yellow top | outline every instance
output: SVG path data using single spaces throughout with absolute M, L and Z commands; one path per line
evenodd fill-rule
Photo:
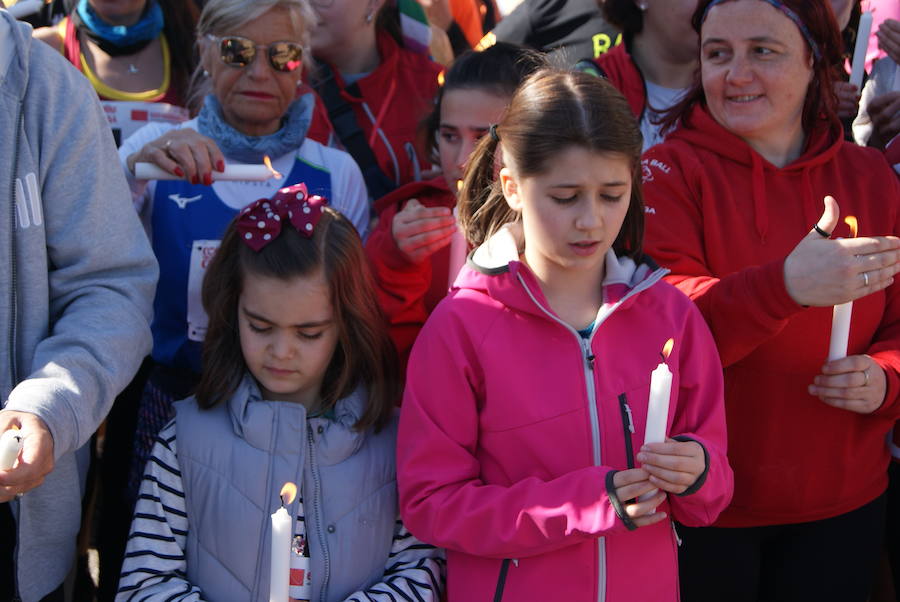
M 128 92 L 115 89 L 100 80 L 90 68 L 85 58 L 83 50 L 80 54 L 80 60 L 81 70 L 99 95 L 109 100 L 126 101 L 143 101 L 152 102 L 164 96 L 169 87 L 171 78 L 171 69 L 169 48 L 165 36 L 160 34 L 160 42 L 162 51 L 163 67 L 163 80 L 159 88 L 138 92 Z M 58 25 L 60 37 L 65 40 L 66 17 Z M 59 52 L 64 53 L 64 43 Z

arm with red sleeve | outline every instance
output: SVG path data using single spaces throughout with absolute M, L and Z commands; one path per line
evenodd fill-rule
M 686 526 L 706 526 L 713 523 L 730 502 L 733 491 L 733 473 L 727 458 L 727 432 L 725 419 L 723 374 L 715 343 L 703 318 L 693 304 L 686 300 L 685 323 L 680 337 L 676 359 L 679 373 L 677 400 L 671 431 L 676 439 L 687 439 L 695 441 L 703 447 L 706 458 L 706 470 L 689 489 L 679 495 L 669 495 L 673 518 Z
M 385 208 L 379 217 L 378 223 L 367 239 L 365 249 L 374 276 L 376 294 L 380 305 L 388 320 L 390 335 L 405 366 L 414 341 L 429 315 L 424 301 L 432 280 L 432 271 L 430 258 L 418 263 L 411 262 L 398 247 L 392 233 L 393 219 L 400 207 L 399 202 Z
M 468 311 L 484 311 L 472 307 L 478 300 L 458 294 L 438 306 L 420 335 L 411 354 L 398 437 L 398 480 L 401 516 L 411 532 L 426 543 L 483 557 L 520 558 L 542 554 L 602 536 L 626 531 L 626 525 L 618 518 L 606 493 L 605 480 L 610 467 L 585 467 L 547 481 L 532 477 L 507 485 L 484 483 L 476 451 L 479 439 L 479 408 L 484 401 L 477 398 L 481 371 L 478 341 L 491 329 L 466 326 Z
M 648 254 L 672 272 L 666 279 L 695 301 L 713 334 L 723 366 L 727 367 L 741 360 L 782 330 L 792 315 L 804 310 L 788 294 L 783 277 L 784 259 L 756 266 L 749 266 L 720 278 L 711 273 L 705 256 L 706 248 L 703 231 L 703 214 L 702 199 L 716 194 L 705 177 L 702 167 L 694 155 L 685 149 L 686 145 L 679 143 L 654 146 L 644 155 L 645 166 L 655 158 L 670 166 L 668 173 L 658 170 L 652 171 L 652 177 L 643 184 L 646 206 L 653 209 L 646 216 L 646 245 Z

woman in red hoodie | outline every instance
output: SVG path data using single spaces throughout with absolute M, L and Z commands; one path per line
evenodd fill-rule
M 730 458 L 736 476 L 733 502 L 710 529 L 685 529 L 680 559 L 683 600 L 768 600 L 865 601 L 883 537 L 888 460 L 884 437 L 900 414 L 900 288 L 892 282 L 900 267 L 900 185 L 879 151 L 843 142 L 830 67 L 842 45 L 829 3 L 798 0 L 702 0 L 692 19 L 700 38 L 701 79 L 669 116 L 669 125 L 680 124 L 664 142 L 643 156 L 649 253 L 672 271 L 669 280 L 694 299 L 712 329 L 724 367 Z M 833 306 L 854 300 L 846 357 L 828 361 Z M 842 218 L 851 214 L 858 219 L 858 238 Z

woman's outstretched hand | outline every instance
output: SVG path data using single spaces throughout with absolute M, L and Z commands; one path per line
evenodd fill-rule
M 801 305 L 812 306 L 831 306 L 854 300 L 886 288 L 892 284 L 894 276 L 900 271 L 900 239 L 894 236 L 881 236 L 835 239 L 825 238 L 813 228 L 789 254 L 784 263 L 784 275 L 787 291 L 794 301 Z M 825 196 L 825 209 L 817 225 L 823 232 L 832 233 L 838 224 L 839 206 L 833 197 Z

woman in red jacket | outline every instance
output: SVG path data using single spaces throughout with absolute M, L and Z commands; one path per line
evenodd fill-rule
M 391 31 L 397 28 L 396 8 L 386 6 L 386 0 L 310 0 L 319 20 L 311 30 L 313 53 L 318 62 L 316 89 L 324 102 L 335 130 L 333 142 L 345 148 L 354 157 L 363 172 L 371 199 L 377 199 L 403 184 L 423 179 L 422 173 L 431 167 L 427 158 L 419 155 L 415 147 L 417 124 L 430 110 L 438 88 L 438 75 L 442 67 L 430 60 L 423 49 L 406 48 Z M 308 135 L 325 143 L 330 134 L 314 123 Z
M 900 267 L 900 185 L 879 151 L 844 142 L 837 115 L 831 67 L 841 48 L 837 25 L 828 3 L 796 0 L 702 0 L 692 19 L 700 38 L 701 79 L 669 116 L 669 124 L 680 124 L 663 143 L 644 154 L 643 170 L 647 203 L 647 244 L 650 254 L 673 272 L 668 279 L 695 300 L 714 334 L 724 367 L 730 460 L 735 472 L 735 494 L 730 506 L 710 529 L 685 529 L 681 558 L 683 600 L 768 600 L 865 601 L 883 537 L 888 460 L 885 436 L 900 413 L 900 288 L 892 282 Z M 854 300 L 846 357 L 828 361 L 833 306 Z M 858 218 L 859 236 L 842 220 L 848 214 Z
M 468 52 L 457 59 L 447 73 L 432 113 L 423 124 L 425 144 L 430 159 L 441 165 L 442 175 L 427 181 L 410 183 L 379 200 L 374 208 L 379 222 L 367 240 L 366 251 L 373 269 L 380 305 L 389 319 L 391 336 L 405 364 L 412 345 L 425 320 L 440 300 L 444 298 L 456 275 L 451 267 L 458 269 L 465 260 L 466 245 L 451 245 L 452 234 L 457 231 L 456 220 L 451 213 L 457 202 L 457 191 L 466 164 L 479 139 L 487 133 L 491 125 L 499 121 L 515 90 L 528 74 L 544 63 L 536 52 L 512 44 L 499 43 L 481 52 Z M 456 257 L 451 257 L 451 251 L 458 248 Z

